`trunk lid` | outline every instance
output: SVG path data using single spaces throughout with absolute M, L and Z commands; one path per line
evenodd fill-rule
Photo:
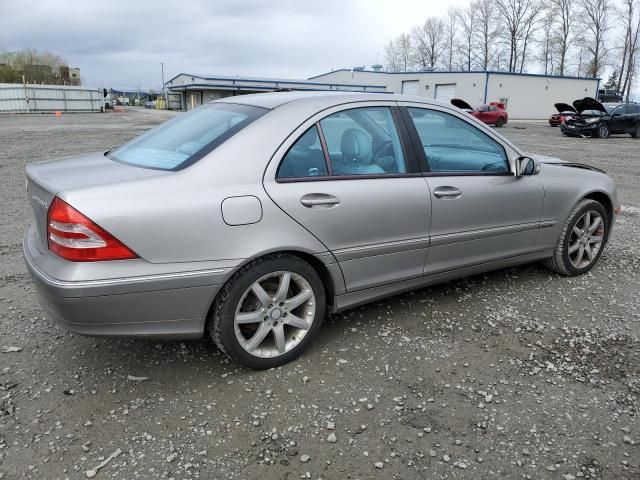
M 171 174 L 169 171 L 154 170 L 137 167 L 116 162 L 111 160 L 105 156 L 104 152 L 96 152 L 62 159 L 31 164 L 26 167 L 27 184 L 26 185 L 28 198 L 34 212 L 34 223 L 38 237 L 38 245 L 42 252 L 47 251 L 47 213 L 53 199 L 57 194 L 74 189 L 130 181 L 162 175 Z
M 461 99 L 453 98 L 455 99 L 451 99 L 450 103 L 460 109 L 470 112 L 474 110 L 467 102 Z

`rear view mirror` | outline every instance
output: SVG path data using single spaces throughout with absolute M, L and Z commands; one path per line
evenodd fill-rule
M 516 161 L 516 166 L 517 176 L 525 176 L 534 175 L 539 172 L 539 165 L 537 161 L 530 157 L 526 156 L 520 156 Z

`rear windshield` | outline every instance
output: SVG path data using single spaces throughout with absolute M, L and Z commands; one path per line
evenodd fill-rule
M 267 112 L 267 109 L 245 105 L 225 103 L 212 103 L 197 108 L 187 113 L 182 114 L 138 137 L 109 154 L 109 158 L 119 162 L 146 168 L 166 170 L 179 170 L 195 163 L 243 128 Z

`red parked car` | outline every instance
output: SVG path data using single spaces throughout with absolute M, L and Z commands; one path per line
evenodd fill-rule
M 459 99 L 452 99 L 451 103 L 455 106 L 469 113 L 480 120 L 485 123 L 494 125 L 496 127 L 503 127 L 508 121 L 508 114 L 503 103 L 497 102 L 492 102 L 474 109 L 466 101 Z
M 555 127 L 559 126 L 564 123 L 566 119 L 571 117 L 577 114 L 576 109 L 572 106 L 568 104 L 564 103 L 555 103 L 554 106 L 558 112 L 553 114 L 549 119 L 549 124 Z

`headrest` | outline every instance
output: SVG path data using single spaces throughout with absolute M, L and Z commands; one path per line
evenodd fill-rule
M 370 160 L 372 153 L 372 142 L 368 135 L 362 131 L 354 128 L 348 128 L 343 134 L 341 142 L 341 151 L 344 159 L 348 161 L 356 161 L 366 163 Z

